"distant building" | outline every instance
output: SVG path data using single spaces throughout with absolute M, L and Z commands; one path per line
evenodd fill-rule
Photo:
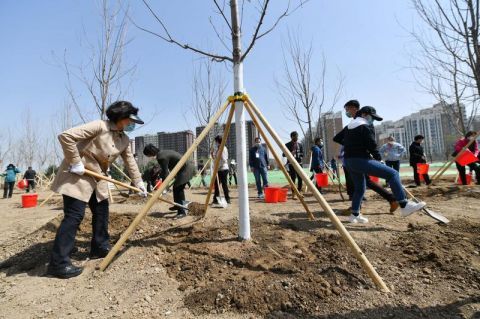
M 443 102 L 434 105 L 433 107 L 420 110 L 420 111 L 404 117 L 397 121 L 387 121 L 375 127 L 377 141 L 379 145 L 385 143 L 388 136 L 394 136 L 396 140 L 407 148 L 413 142 L 415 135 L 423 135 L 425 138 L 423 145 L 425 152 L 429 160 L 442 160 L 449 157 L 453 150 L 453 144 L 462 134 L 458 131 L 456 120 L 452 115 L 452 109 L 455 104 L 447 104 Z M 464 106 L 461 107 L 465 123 L 467 122 Z
M 144 166 L 148 163 L 148 159 L 145 155 L 144 157 L 143 151 L 144 147 L 148 144 L 154 144 L 157 148 L 159 144 L 158 141 L 158 135 L 156 134 L 147 134 L 147 135 L 135 137 L 135 152 L 137 155 L 138 160 L 138 164 L 140 167 Z
M 320 126 L 321 130 L 320 135 L 324 142 L 323 152 L 324 158 L 327 162 L 333 158 L 337 158 L 340 152 L 341 145 L 333 141 L 333 137 L 340 132 L 343 128 L 342 112 L 329 112 L 321 114 L 320 119 Z
M 207 136 L 199 145 L 196 153 L 197 159 L 203 159 L 205 160 L 209 158 L 213 141 L 215 136 L 222 133 L 223 131 L 222 125 L 217 124 L 216 123 L 210 132 L 209 132 Z M 198 139 L 198 137 L 202 132 L 205 128 L 205 126 L 198 126 L 200 127 L 196 127 L 196 136 Z

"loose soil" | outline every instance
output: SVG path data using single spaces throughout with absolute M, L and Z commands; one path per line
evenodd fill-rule
M 203 219 L 192 217 L 176 220 L 166 204 L 157 203 L 132 236 L 125 247 L 105 272 L 95 270 L 100 260 L 88 260 L 91 215 L 88 211 L 77 235 L 78 251 L 71 255 L 74 263 L 86 267 L 82 276 L 67 280 L 44 277 L 55 232 L 61 219 L 61 200 L 57 197 L 41 209 L 22 210 L 15 205 L 15 199 L 0 202 L 0 217 L 3 223 L 15 224 L 15 212 L 19 223 L 23 222 L 22 216 L 27 213 L 40 215 L 36 230 L 12 227 L 17 236 L 0 234 L 0 318 L 284 318 L 480 318 L 480 188 L 455 186 L 442 182 L 438 187 L 409 189 L 419 198 L 428 202 L 430 208 L 443 214 L 452 221 L 445 226 L 419 212 L 407 218 L 388 213 L 389 205 L 369 192 L 362 211 L 371 221 L 365 225 L 344 224 L 392 291 L 384 294 L 377 290 L 321 208 L 311 196 L 305 198 L 318 220 L 310 222 L 297 199 L 280 204 L 266 204 L 255 199 L 252 187 L 250 205 L 252 241 L 237 241 L 238 226 L 236 190 L 232 190 L 232 204 L 227 209 L 210 208 Z M 140 210 L 146 201 L 133 196 L 127 199 L 115 195 L 115 203 L 111 204 L 110 231 L 113 244 Z M 325 198 L 339 215 L 348 206 L 332 188 L 326 190 Z M 202 203 L 206 191 L 195 189 L 187 192 L 187 199 Z M 51 220 L 45 221 L 47 213 L 52 214 Z M 347 216 L 340 216 L 341 221 L 346 222 Z

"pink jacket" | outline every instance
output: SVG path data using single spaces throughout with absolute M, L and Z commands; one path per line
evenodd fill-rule
M 459 140 L 458 140 L 455 145 L 455 150 L 457 153 L 459 152 L 468 144 L 469 140 L 467 138 L 463 138 Z M 474 143 L 473 141 L 474 151 L 475 152 L 473 152 L 475 156 L 478 156 L 479 151 L 478 146 L 476 140 Z

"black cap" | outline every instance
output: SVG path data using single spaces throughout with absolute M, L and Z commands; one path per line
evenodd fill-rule
M 384 119 L 378 115 L 377 116 L 376 110 L 374 107 L 370 106 L 363 106 L 358 112 L 358 114 L 367 114 L 371 115 L 374 120 L 378 121 L 382 121 Z

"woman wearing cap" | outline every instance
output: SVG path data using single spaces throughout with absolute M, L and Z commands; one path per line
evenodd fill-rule
M 64 218 L 59 227 L 55 238 L 47 273 L 58 278 L 68 278 L 76 276 L 82 272 L 82 268 L 72 265 L 69 257 L 74 247 L 74 243 L 77 230 L 84 216 L 87 204 L 92 212 L 92 236 L 90 252 L 90 258 L 104 258 L 110 250 L 108 227 L 109 212 L 108 197 L 108 183 L 102 180 L 98 181 L 92 177 L 84 174 L 86 168 L 93 171 L 106 174 L 108 167 L 120 155 L 135 185 L 142 190 L 141 195 L 146 197 L 147 194 L 136 162 L 129 145 L 129 138 L 125 132 L 130 132 L 135 128 L 135 123 L 143 124 L 142 120 L 137 116 L 139 110 L 128 101 L 118 101 L 109 106 L 106 111 L 107 120 L 98 120 L 67 130 L 58 136 L 65 158 L 53 183 L 52 190 L 63 195 Z
M 353 223 L 367 223 L 368 219 L 364 217 L 360 214 L 361 203 L 365 192 L 366 184 L 365 175 L 370 175 L 379 177 L 385 179 L 390 185 L 393 193 L 401 208 L 401 215 L 405 217 L 421 209 L 425 206 L 425 202 L 415 203 L 407 200 L 403 187 L 401 183 L 399 173 L 395 170 L 381 163 L 381 157 L 378 150 L 373 131 L 370 127 L 374 120 L 380 121 L 384 120 L 376 114 L 376 109 L 370 106 L 365 106 L 358 111 L 357 116 L 346 128 L 344 134 L 344 150 L 345 164 L 352 177 L 354 184 L 354 192 L 352 202 L 352 214 L 348 220 Z

